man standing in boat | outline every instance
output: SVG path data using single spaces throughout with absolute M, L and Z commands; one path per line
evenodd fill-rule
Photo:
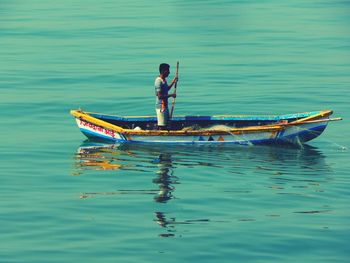
M 155 80 L 156 103 L 156 107 L 157 119 L 158 129 L 161 130 L 169 129 L 169 119 L 168 98 L 172 97 L 172 98 L 176 99 L 176 93 L 168 94 L 169 91 L 172 87 L 179 79 L 175 76 L 168 86 L 166 79 L 170 73 L 170 65 L 165 63 L 161 63 L 159 67 L 159 76 Z

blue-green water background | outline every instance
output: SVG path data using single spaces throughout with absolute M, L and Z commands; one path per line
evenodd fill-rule
M 345 0 L 285 1 L 174 0 L 162 1 L 110 1 L 106 0 L 18 1 L 0 0 L 0 109 L 1 113 L 0 144 L 0 262 L 190 262 L 349 262 L 350 222 L 349 126 L 350 46 L 350 2 Z M 79 107 L 83 110 L 124 115 L 154 115 L 154 93 L 153 84 L 159 62 L 169 62 L 174 70 L 176 61 L 180 61 L 178 92 L 174 114 L 280 114 L 330 109 L 345 120 L 330 124 L 323 135 L 310 143 L 311 147 L 288 149 L 281 147 L 165 147 L 117 146 L 89 152 L 79 147 L 87 145 L 68 112 Z

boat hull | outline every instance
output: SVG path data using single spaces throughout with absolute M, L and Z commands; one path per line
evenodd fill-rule
M 319 136 L 325 129 L 328 122 L 302 123 L 298 125 L 293 125 L 285 127 L 258 130 L 244 130 L 236 132 L 227 131 L 215 132 L 207 132 L 192 134 L 191 133 L 178 135 L 170 132 L 161 133 L 153 135 L 151 134 L 128 134 L 116 131 L 115 129 L 96 124 L 80 118 L 76 118 L 76 123 L 83 134 L 91 140 L 96 141 L 101 141 L 114 143 L 118 142 L 123 143 L 141 143 L 164 144 L 237 144 L 244 145 L 274 143 L 283 143 L 302 144 Z

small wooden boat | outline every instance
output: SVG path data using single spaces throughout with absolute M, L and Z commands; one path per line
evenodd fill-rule
M 330 118 L 330 114 L 334 113 L 330 110 L 284 115 L 268 116 L 183 116 L 173 117 L 171 121 L 171 130 L 157 130 L 157 122 L 156 117 L 143 117 L 139 116 L 125 117 L 95 113 L 85 112 L 78 110 L 73 110 L 69 113 L 75 117 L 78 126 L 82 133 L 92 140 L 115 142 L 155 143 L 160 144 L 251 144 L 274 143 L 286 143 L 301 144 L 317 137 L 323 132 L 329 121 L 341 120 L 341 118 Z

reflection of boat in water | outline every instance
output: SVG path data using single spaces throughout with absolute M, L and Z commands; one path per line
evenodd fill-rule
M 106 145 L 102 146 L 91 146 L 79 147 L 79 148 L 76 155 L 76 159 L 78 160 L 77 165 L 81 167 L 89 167 L 94 168 L 97 170 L 111 170 L 120 169 L 121 165 L 117 163 L 113 163 L 113 157 L 106 157 L 103 153 L 108 149 L 114 148 L 113 147 L 113 145 Z
M 300 148 L 292 146 L 281 148 L 282 147 L 266 146 L 248 147 L 244 146 L 232 147 L 227 146 L 213 147 L 208 145 L 196 146 L 188 146 L 170 145 L 166 147 L 159 145 L 131 144 L 106 144 L 86 142 L 78 148 L 75 158 L 75 167 L 73 175 L 83 175 L 88 172 L 93 175 L 94 170 L 98 175 L 109 171 L 116 173 L 122 170 L 124 175 L 137 174 L 142 175 L 153 174 L 152 182 L 157 188 L 148 188 L 138 187 L 130 189 L 120 189 L 110 192 L 84 193 L 80 195 L 85 198 L 99 196 L 114 196 L 130 194 L 153 195 L 155 202 L 164 203 L 179 197 L 175 194 L 177 185 L 181 183 L 181 170 L 188 168 L 202 168 L 197 171 L 203 171 L 214 168 L 219 173 L 231 173 L 240 181 L 241 175 L 254 173 L 268 175 L 271 180 L 271 184 L 285 185 L 291 182 L 319 183 L 330 168 L 325 164 L 323 155 L 316 147 L 306 146 Z M 194 169 L 186 171 L 194 172 L 194 176 L 198 177 Z M 322 176 L 315 178 L 315 173 Z M 133 182 L 132 177 L 126 180 Z M 293 177 L 287 176 L 293 173 Z
M 317 137 L 323 132 L 329 121 L 340 120 L 340 118 L 332 118 L 328 117 L 334 112 L 330 110 L 285 115 L 267 116 L 180 116 L 172 118 L 171 124 L 172 130 L 156 130 L 156 117 L 124 117 L 102 114 L 84 112 L 80 110 L 72 110 L 71 113 L 75 118 L 78 126 L 82 133 L 92 140 L 109 141 L 111 142 L 165 144 L 248 144 L 275 143 L 292 143 L 301 144 Z
M 76 167 L 80 174 L 87 170 L 130 170 L 144 172 L 150 171 L 154 172 L 154 169 L 158 169 L 157 175 L 166 174 L 170 176 L 174 176 L 174 168 L 181 166 L 193 166 L 231 167 L 230 165 L 250 160 L 250 166 L 259 163 L 267 166 L 271 163 L 279 162 L 285 166 L 302 167 L 313 167 L 316 165 L 324 165 L 324 159 L 323 155 L 318 148 L 305 145 L 301 148 L 293 145 L 286 145 L 282 148 L 277 146 L 269 145 L 262 145 L 254 147 L 239 146 L 235 147 L 231 147 L 224 145 L 213 147 L 209 145 L 185 146 L 187 145 L 158 145 L 136 144 L 108 144 L 86 141 L 78 149 L 75 155 L 76 163 Z M 160 178 L 154 180 L 160 182 L 167 182 Z
M 95 197 L 128 199 L 140 201 L 146 199 L 157 204 L 150 205 L 154 207 L 151 220 L 160 226 L 159 237 L 171 237 L 181 234 L 182 229 L 189 228 L 191 224 L 214 224 L 226 219 L 211 217 L 204 213 L 199 216 L 178 213 L 176 208 L 178 200 L 182 201 L 189 197 L 195 199 L 200 203 L 208 197 L 203 189 L 213 189 L 212 194 L 221 194 L 227 198 L 246 198 L 254 189 L 255 182 L 258 186 L 259 194 L 273 192 L 274 198 L 278 197 L 274 194 L 309 194 L 313 187 L 318 189 L 325 177 L 328 167 L 325 163 L 323 154 L 316 148 L 307 146 L 302 148 L 265 146 L 249 147 L 243 146 L 233 147 L 204 145 L 200 146 L 188 146 L 170 145 L 166 147 L 158 145 L 130 144 L 108 144 L 92 143 L 88 141 L 79 147 L 75 156 L 75 173 L 81 175 L 95 176 L 108 175 L 103 177 L 105 187 L 98 177 L 96 181 L 102 184 L 97 187 L 103 191 L 87 192 L 81 193 L 81 198 L 91 198 Z M 247 216 L 237 215 L 237 220 L 244 221 L 255 221 L 253 214 Z M 276 217 L 280 215 L 275 212 L 271 212 L 267 216 Z M 213 183 L 219 178 L 222 182 Z M 118 174 L 124 176 L 108 176 Z M 198 184 L 198 188 L 191 187 Z M 114 185 L 111 191 L 110 185 Z M 165 204 L 174 203 L 170 206 Z M 206 171 L 210 172 L 202 175 Z

